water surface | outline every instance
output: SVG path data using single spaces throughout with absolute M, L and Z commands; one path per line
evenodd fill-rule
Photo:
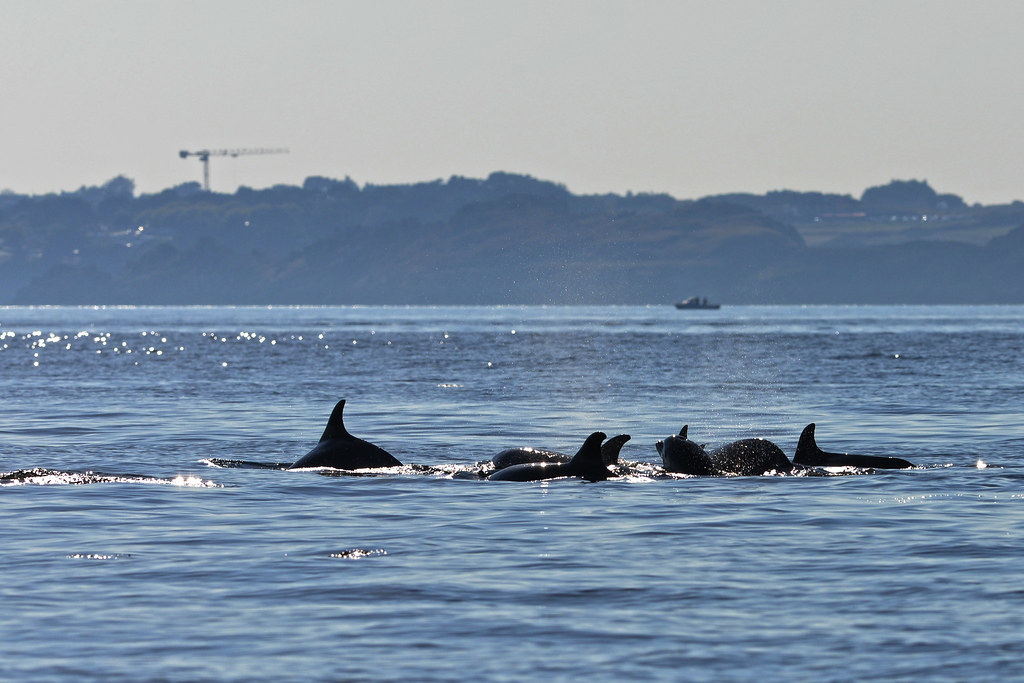
M 654 307 L 426 307 L 0 308 L 0 549 L 0 678 L 142 680 L 576 678 L 662 680 L 1020 679 L 1024 560 L 1024 307 L 725 307 L 716 312 Z M 905 457 L 921 466 L 914 470 L 806 476 L 669 478 L 657 475 L 655 442 L 689 424 L 690 437 L 709 446 L 754 435 L 772 439 L 791 457 L 801 430 L 813 420 L 823 449 Z M 632 435 L 622 452 L 638 474 L 593 484 L 570 480 L 530 483 L 486 482 L 463 477 L 504 447 L 528 445 L 572 452 L 594 430 Z M 228 460 L 288 464 L 313 447 L 335 402 L 342 397 L 350 431 L 387 449 L 410 467 L 369 476 L 216 466 Z

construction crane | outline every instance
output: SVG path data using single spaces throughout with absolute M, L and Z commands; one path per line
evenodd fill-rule
M 185 159 L 191 156 L 197 156 L 203 165 L 203 187 L 204 191 L 210 191 L 209 172 L 209 160 L 211 156 L 225 156 L 236 157 L 242 155 L 265 154 L 273 154 L 288 153 L 289 150 L 285 148 L 252 148 L 248 149 L 232 149 L 192 151 L 182 150 L 179 153 L 180 158 Z

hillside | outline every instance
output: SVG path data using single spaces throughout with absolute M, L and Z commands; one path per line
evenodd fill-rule
M 232 195 L 202 192 L 194 182 L 151 195 L 135 195 L 133 182 L 123 177 L 76 192 L 41 196 L 0 195 L 0 304 L 315 304 L 666 303 L 696 293 L 729 303 L 994 303 L 1023 302 L 1024 204 L 970 208 L 954 195 L 939 195 L 921 181 L 899 181 L 866 190 L 862 197 L 787 192 L 721 196 L 684 202 L 665 195 L 574 195 L 559 184 L 497 172 L 485 179 L 461 178 L 408 185 L 360 186 L 347 179 L 308 178 L 303 185 L 241 190 Z

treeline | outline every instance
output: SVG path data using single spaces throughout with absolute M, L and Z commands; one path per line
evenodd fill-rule
M 995 207 L 967 206 L 959 196 L 937 193 L 924 181 L 898 181 L 866 190 L 861 197 L 795 192 L 721 196 L 685 202 L 663 194 L 575 195 L 561 185 L 522 175 L 495 173 L 485 179 L 457 178 L 405 185 L 359 185 L 352 181 L 311 176 L 303 184 L 223 194 L 205 192 L 194 182 L 153 194 L 136 195 L 133 181 L 120 176 L 100 186 L 38 197 L 0 193 L 0 304 L 45 304 L 664 303 L 697 293 L 730 303 L 951 303 L 1024 301 L 1024 282 L 1018 268 L 1024 248 L 1024 203 Z M 906 215 L 925 219 L 909 225 Z

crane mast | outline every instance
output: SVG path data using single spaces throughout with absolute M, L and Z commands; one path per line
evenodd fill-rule
M 193 151 L 183 150 L 179 151 L 180 158 L 185 159 L 191 156 L 198 157 L 203 165 L 203 187 L 204 191 L 210 191 L 209 174 L 209 161 L 211 156 L 225 156 L 236 157 L 242 155 L 267 154 L 273 154 L 288 153 L 289 150 L 285 148 L 248 148 L 246 149 L 234 149 L 206 150 Z

